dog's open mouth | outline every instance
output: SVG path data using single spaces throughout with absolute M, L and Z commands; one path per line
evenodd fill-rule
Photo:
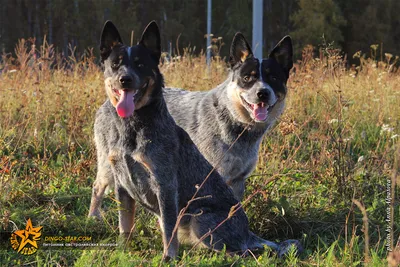
M 134 113 L 135 109 L 135 102 L 134 102 L 136 94 L 137 94 L 138 90 L 126 89 L 113 89 L 113 92 L 118 100 L 116 107 L 117 112 L 120 117 L 125 118 L 129 117 Z M 142 89 L 146 89 L 150 81 L 146 81 L 141 88 Z
M 270 111 L 271 111 L 275 104 L 274 104 L 271 106 L 263 102 L 258 103 L 256 104 L 252 104 L 248 102 L 243 98 L 245 97 L 240 96 L 243 103 L 251 113 L 252 116 L 255 121 L 257 121 L 261 122 L 266 121 L 267 118 Z

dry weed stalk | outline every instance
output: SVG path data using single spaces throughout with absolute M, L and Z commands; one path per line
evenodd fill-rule
M 367 213 L 365 208 L 363 204 L 361 204 L 361 202 L 355 199 L 353 199 L 353 203 L 357 205 L 358 209 L 359 208 L 363 215 L 363 229 L 365 242 L 364 249 L 364 259 L 365 263 L 366 263 L 370 262 L 369 249 L 369 232 L 368 234 L 369 225 Z

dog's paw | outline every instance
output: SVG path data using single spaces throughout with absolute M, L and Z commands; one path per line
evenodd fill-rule
M 168 263 L 173 259 L 169 256 L 165 256 L 164 255 L 163 260 L 165 263 Z
M 279 243 L 279 247 L 277 251 L 277 253 L 278 257 L 282 257 L 288 254 L 292 246 L 294 246 L 296 250 L 296 255 L 299 255 L 303 250 L 303 248 L 299 240 L 289 239 L 290 240 L 286 240 Z
M 89 213 L 88 215 L 88 219 L 99 220 L 101 220 L 101 217 L 100 212 L 96 212 L 92 213 Z

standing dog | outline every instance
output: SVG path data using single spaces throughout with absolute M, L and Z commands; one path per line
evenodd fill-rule
M 164 89 L 164 95 L 169 111 L 178 125 L 186 131 L 204 156 L 217 170 L 233 190 L 235 197 L 240 201 L 243 197 L 245 186 L 245 179 L 249 176 L 256 166 L 260 144 L 263 136 L 283 112 L 285 104 L 285 98 L 287 91 L 286 84 L 289 77 L 289 72 L 293 65 L 293 55 L 291 38 L 287 36 L 282 39 L 271 52 L 268 59 L 264 59 L 261 63 L 255 58 L 249 45 L 241 33 L 237 33 L 233 39 L 230 51 L 230 60 L 231 70 L 226 81 L 210 91 L 192 92 L 179 89 Z M 228 149 L 246 127 L 247 129 L 228 152 Z
M 199 187 L 212 169 L 211 165 L 201 154 L 186 132 L 176 125 L 169 113 L 162 94 L 163 78 L 158 68 L 161 52 L 159 31 L 155 22 L 151 22 L 144 31 L 140 43 L 131 47 L 123 45 L 121 38 L 115 26 L 109 20 L 104 26 L 101 37 L 101 55 L 104 66 L 105 84 L 108 100 L 101 106 L 96 115 L 94 130 L 98 161 L 97 177 L 93 189 L 92 200 L 89 215 L 98 215 L 98 207 L 106 186 L 115 183 L 116 198 L 120 202 L 119 219 L 119 228 L 122 235 L 129 235 L 134 225 L 134 214 L 136 201 L 153 213 L 158 217 L 162 231 L 165 258 L 176 258 L 178 251 L 178 236 L 174 230 L 180 210 L 187 207 L 186 211 L 179 224 L 179 240 L 194 243 L 199 242 L 205 246 L 219 251 L 225 246 L 227 251 L 231 253 L 261 248 L 265 245 L 277 245 L 267 241 L 259 243 L 249 231 L 247 217 L 231 190 L 217 172 L 213 172 L 200 188 Z M 191 200 L 196 193 L 196 200 Z M 264 112 L 263 106 L 259 109 Z M 264 116 L 257 113 L 260 118 Z

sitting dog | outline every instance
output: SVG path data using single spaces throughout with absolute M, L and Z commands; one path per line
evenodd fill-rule
M 257 162 L 261 142 L 264 135 L 272 126 L 282 113 L 284 109 L 287 90 L 286 84 L 293 64 L 293 51 L 291 38 L 287 35 L 273 48 L 268 58 L 259 61 L 254 55 L 246 39 L 240 32 L 234 36 L 230 49 L 230 71 L 226 80 L 214 89 L 207 91 L 189 91 L 173 88 L 164 88 L 163 93 L 169 111 L 178 125 L 187 132 L 202 154 L 216 169 L 231 188 L 236 198 L 242 200 L 245 188 L 245 180 L 253 171 Z M 260 243 L 268 242 L 270 247 L 278 250 L 278 255 L 282 256 L 293 243 L 299 252 L 303 251 L 300 242 L 296 240 L 286 240 L 278 245 L 260 238 L 251 232 L 252 238 Z

